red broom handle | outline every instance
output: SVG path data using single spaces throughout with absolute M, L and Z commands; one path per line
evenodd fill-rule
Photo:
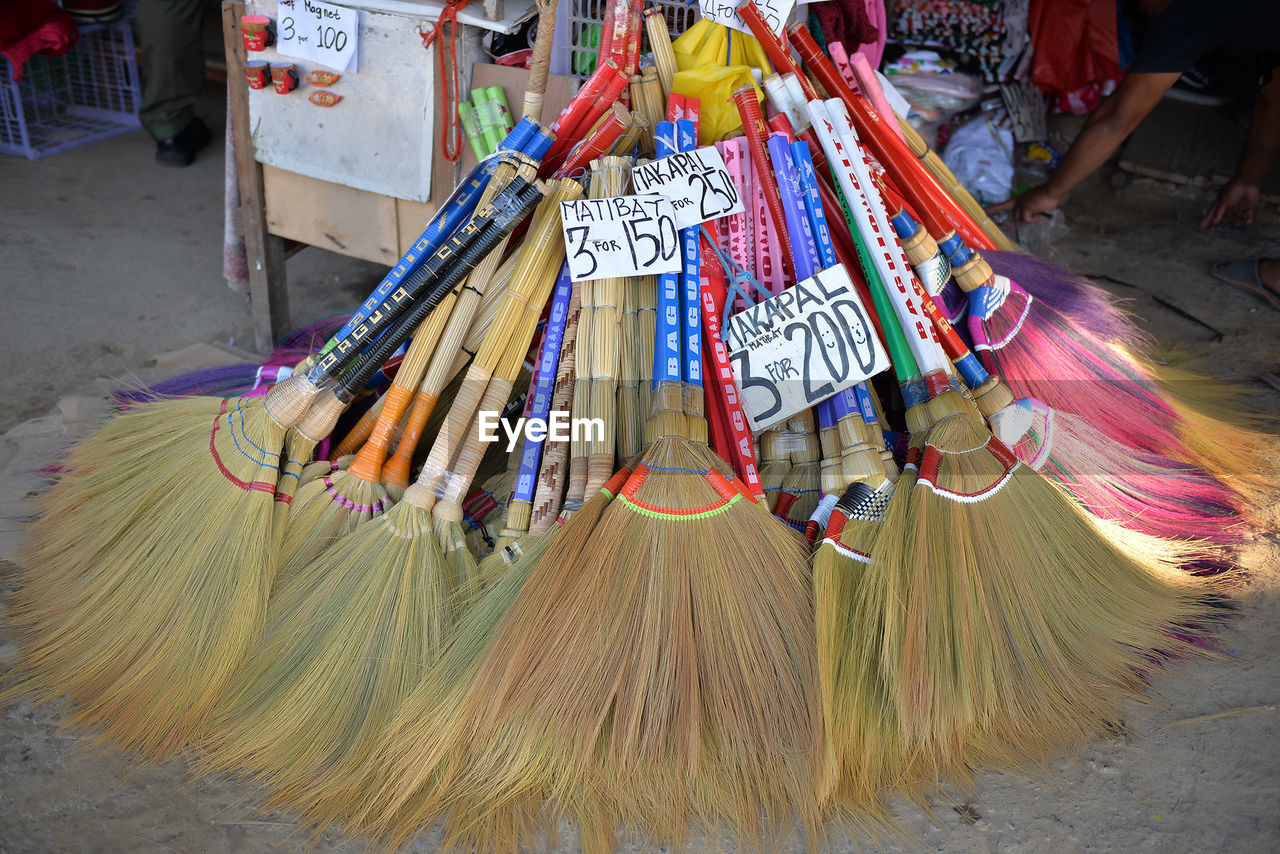
M 765 497 L 754 452 L 751 435 L 728 357 L 728 353 L 721 336 L 720 322 L 727 299 L 726 275 L 716 252 L 708 248 L 702 254 L 705 276 L 701 282 L 702 321 L 704 336 L 708 346 L 703 348 L 705 357 L 710 352 L 714 371 L 703 375 L 713 379 L 711 396 L 718 399 L 723 408 L 724 422 L 728 430 L 732 458 L 730 462 L 756 501 Z
M 715 383 L 705 390 L 704 399 L 705 416 L 708 422 L 711 448 L 728 466 L 733 467 L 732 446 L 729 437 L 720 395 Z M 704 378 L 708 376 L 707 355 L 704 348 L 702 355 L 703 374 Z
M 629 0 L 610 0 L 610 14 L 612 25 L 612 37 L 610 41 L 610 51 L 608 57 L 621 69 L 625 70 L 626 56 L 628 52 L 631 20 Z
M 564 173 L 569 174 L 580 168 L 585 168 L 590 162 L 606 153 L 617 141 L 630 125 L 630 113 L 620 104 L 614 104 L 610 114 L 593 135 L 572 151 L 562 167 Z
M 904 142 L 891 132 L 885 131 L 880 120 L 853 91 L 828 58 L 824 55 L 803 23 L 796 23 L 788 28 L 788 35 L 804 63 L 827 90 L 845 102 L 862 142 L 885 168 L 894 170 L 902 187 L 923 215 L 926 211 L 948 221 L 966 241 L 983 248 L 994 248 L 993 244 L 960 206 L 947 194 Z M 926 220 L 931 230 L 941 222 Z
M 785 216 L 776 181 L 770 160 L 765 147 L 765 128 L 754 86 L 745 86 L 734 92 L 733 99 L 738 108 L 743 124 L 752 161 L 761 185 L 770 219 L 771 231 L 770 237 L 778 242 L 782 249 L 784 270 L 792 281 L 796 280 L 792 250 L 785 223 Z
M 788 47 L 770 28 L 759 11 L 753 0 L 747 0 L 737 8 L 738 13 L 762 47 L 778 73 L 794 72 L 808 100 L 813 100 L 819 97 L 812 85 L 791 57 Z
M 597 70 L 609 59 L 612 50 L 615 7 L 611 2 L 606 8 L 602 24 L 601 41 L 598 49 Z
M 595 71 L 551 125 L 550 130 L 557 138 L 543 160 L 544 164 L 550 163 L 563 155 L 578 140 L 581 133 L 590 128 L 590 124 L 585 128 L 581 128 L 585 118 L 600 97 L 621 73 L 616 63 L 606 59 Z
M 643 19 L 643 5 L 642 0 L 632 0 L 630 7 L 629 38 L 627 46 L 626 64 L 622 67 L 628 78 L 638 72 L 638 65 L 641 52 L 642 36 L 644 30 Z

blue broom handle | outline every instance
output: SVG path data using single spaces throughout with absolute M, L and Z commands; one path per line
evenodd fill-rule
M 555 288 L 542 351 L 539 358 L 538 373 L 530 416 L 545 421 L 549 414 L 569 307 L 572 285 L 567 260 L 562 266 Z M 518 471 L 513 500 L 531 502 L 534 494 L 545 437 L 529 437 L 524 446 Z
M 681 274 L 680 307 L 682 316 L 683 360 L 682 380 L 687 384 L 702 387 L 701 322 L 701 272 L 699 237 L 700 225 L 694 225 L 681 230 L 684 264 Z M 697 147 L 695 123 L 688 118 L 676 121 L 677 142 L 680 152 L 693 152 Z

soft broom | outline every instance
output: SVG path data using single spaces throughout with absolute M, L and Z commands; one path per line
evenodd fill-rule
M 345 366 L 339 354 L 360 352 L 355 342 L 378 337 L 390 313 L 376 311 L 302 375 L 295 375 L 261 399 L 220 401 L 200 397 L 141 405 L 115 417 L 72 450 L 66 475 L 42 501 L 42 516 L 30 527 L 24 574 L 11 617 L 23 638 L 18 689 L 32 690 L 42 699 L 61 694 L 72 699 L 71 721 L 99 724 L 102 737 L 155 758 L 175 752 L 201 731 L 212 704 L 260 633 L 274 564 L 272 522 L 282 446 L 288 425 L 304 421 L 302 446 L 322 438 L 327 412 L 317 417 L 307 407 Z M 477 213 L 478 229 L 511 227 L 522 206 L 515 187 L 501 210 Z M 425 264 L 424 287 L 451 262 L 463 257 L 466 246 L 456 235 Z M 429 310 L 434 294 L 421 303 Z
M 881 780 L 897 782 L 908 767 L 927 785 L 940 777 L 967 776 L 976 765 L 1004 767 L 1038 759 L 1102 731 L 1122 704 L 1141 695 L 1141 670 L 1150 664 L 1148 650 L 1184 648 L 1171 634 L 1172 627 L 1200 621 L 1206 611 L 1188 593 L 1166 583 L 1099 534 L 1086 515 L 1044 479 L 1019 464 L 1011 451 L 965 413 L 948 387 L 928 404 L 934 425 L 914 439 L 920 462 L 903 474 L 882 525 L 852 614 L 869 641 L 852 656 L 849 691 L 858 700 L 848 721 L 837 722 L 851 738 L 852 776 L 874 787 Z M 841 173 L 847 197 L 860 203 L 881 234 L 889 231 L 863 163 L 853 159 L 853 180 Z M 825 104 L 849 148 L 857 140 L 836 99 Z M 889 289 L 900 322 L 910 317 L 912 296 Z M 920 366 L 935 375 L 941 365 Z
M 680 353 L 665 351 L 665 341 L 679 340 L 675 292 L 660 290 L 658 350 L 655 356 L 655 441 L 618 496 L 599 512 L 612 487 L 593 499 L 561 529 L 518 560 L 467 620 L 454 647 L 398 716 L 383 745 L 319 818 L 354 812 L 355 824 L 397 841 L 446 814 L 446 840 L 505 850 L 546 817 L 544 798 L 576 820 L 587 851 L 612 850 L 620 823 L 648 840 L 680 841 L 694 828 L 717 833 L 725 825 L 750 840 L 790 831 L 793 820 L 816 835 L 816 786 L 821 785 L 820 719 L 805 557 L 786 529 L 720 474 L 721 463 L 706 446 L 686 439 L 679 378 Z M 351 797 L 370 780 L 377 781 L 353 808 Z

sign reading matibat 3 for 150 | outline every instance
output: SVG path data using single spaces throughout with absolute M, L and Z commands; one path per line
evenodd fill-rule
M 685 228 L 727 215 L 744 212 L 745 208 L 720 154 L 714 147 L 709 146 L 689 152 L 679 153 L 638 166 L 632 171 L 633 190 L 638 194 L 657 193 L 669 199 L 674 210 L 676 228 Z
M 571 278 L 575 282 L 605 278 L 656 274 L 674 272 L 682 269 L 675 215 L 670 200 L 658 195 L 637 195 L 561 202 L 561 220 Z
M 737 384 L 741 390 L 743 408 L 753 430 L 761 430 L 888 368 L 890 363 L 845 268 L 839 264 L 801 282 L 782 293 L 729 318 L 723 337 Z

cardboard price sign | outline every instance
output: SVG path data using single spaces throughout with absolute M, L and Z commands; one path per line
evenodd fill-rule
M 742 406 L 754 431 L 759 431 L 888 368 L 890 363 L 845 268 L 839 264 L 801 282 L 782 293 L 729 318 L 724 337 L 736 381 L 742 393 Z
M 358 10 L 314 0 L 278 0 L 278 36 L 277 49 L 280 54 L 321 64 L 340 71 L 357 71 Z
M 729 175 L 722 157 L 714 147 L 708 146 L 689 152 L 680 153 L 636 167 L 632 174 L 633 187 L 638 194 L 656 193 L 670 199 L 675 213 L 675 224 L 678 229 L 699 225 L 705 221 L 745 211 L 744 205 Z
M 561 220 L 571 277 L 574 282 L 606 278 L 678 272 L 683 267 L 675 213 L 669 199 L 654 195 L 575 200 L 561 203 Z
M 742 0 L 699 0 L 700 10 L 703 16 L 717 23 L 750 35 L 751 31 L 738 15 L 737 10 Z M 755 0 L 757 8 L 773 33 L 781 34 L 798 0 Z M 804 3 L 811 0 L 799 0 Z

